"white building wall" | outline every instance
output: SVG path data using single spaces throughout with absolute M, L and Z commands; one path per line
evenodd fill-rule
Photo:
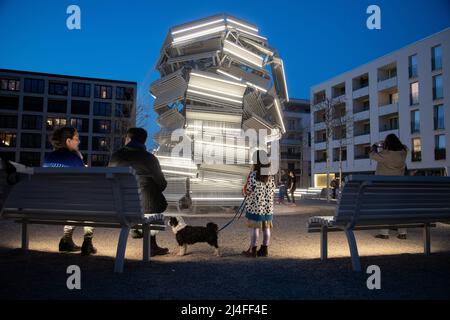
M 363 142 L 372 144 L 384 139 L 388 133 L 395 133 L 409 149 L 407 160 L 407 169 L 439 169 L 450 166 L 450 137 L 448 133 L 450 128 L 450 27 L 440 32 L 406 47 L 342 74 L 311 88 L 311 100 L 312 104 L 311 113 L 312 140 L 311 155 L 313 184 L 315 174 L 321 174 L 326 172 L 326 163 L 315 163 L 315 151 L 325 147 L 325 143 L 315 144 L 314 139 L 315 130 L 324 124 L 314 124 L 314 113 L 318 107 L 314 105 L 314 94 L 325 89 L 327 98 L 332 98 L 332 87 L 345 81 L 346 89 L 345 99 L 347 113 L 353 114 L 353 99 L 365 91 L 369 93 L 370 105 L 370 111 L 363 112 L 354 114 L 355 120 L 370 117 L 370 135 L 353 137 L 352 144 L 347 147 L 347 160 L 343 165 L 343 173 L 375 171 L 376 163 L 368 159 L 354 159 L 354 145 Z M 396 81 L 398 92 L 398 104 L 380 108 L 378 93 L 385 83 L 378 83 L 378 69 L 396 62 L 397 72 L 397 77 L 386 81 Z M 409 79 L 409 56 L 417 54 L 419 93 L 419 105 L 410 106 L 410 83 L 417 80 Z M 380 133 L 379 122 L 379 116 L 390 112 L 398 110 L 399 129 Z M 434 160 L 435 134 L 445 134 L 446 144 L 446 160 Z M 445 122 L 445 130 L 434 130 L 434 105 L 444 104 Z M 433 101 L 433 83 L 432 76 L 442 73 L 443 81 L 443 99 Z M 411 161 L 412 137 L 420 137 L 422 146 L 422 161 L 416 162 Z M 442 70 L 432 71 L 432 48 L 441 44 L 442 52 Z M 411 111 L 416 109 L 420 110 L 420 134 L 411 135 Z M 353 91 L 353 78 L 369 73 L 369 87 Z M 339 172 L 339 166 L 337 162 L 331 162 L 330 172 Z M 333 141 L 329 151 L 332 156 L 332 147 L 337 144 Z

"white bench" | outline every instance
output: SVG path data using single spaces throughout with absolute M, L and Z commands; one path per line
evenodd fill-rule
M 87 226 L 113 228 L 121 228 L 117 249 L 114 272 L 123 272 L 125 253 L 130 228 L 142 229 L 144 234 L 143 243 L 143 261 L 149 262 L 150 256 L 150 230 L 164 230 L 165 226 L 152 224 L 151 215 L 144 214 L 141 202 L 141 191 L 133 168 L 33 168 L 32 174 L 23 176 L 18 183 L 14 185 L 6 199 L 0 215 L 5 219 L 12 219 L 22 224 L 22 249 L 27 250 L 29 245 L 28 224 L 41 224 Z
M 424 252 L 427 256 L 431 252 L 430 237 L 430 228 L 438 222 L 450 222 L 450 177 L 391 176 L 373 176 L 355 175 L 347 178 L 338 203 L 334 216 L 311 217 L 308 222 L 308 232 L 321 232 L 321 260 L 327 260 L 327 233 L 333 231 L 345 231 L 350 250 L 353 270 L 360 271 L 361 267 L 356 241 L 353 231 L 358 230 L 401 228 L 412 228 L 421 227 L 424 231 Z

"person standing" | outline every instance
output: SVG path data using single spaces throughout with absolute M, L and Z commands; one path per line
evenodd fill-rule
M 407 147 L 401 143 L 398 137 L 394 134 L 389 134 L 381 145 L 382 151 L 378 150 L 379 146 L 376 144 L 373 145 L 369 154 L 370 159 L 376 161 L 377 165 L 375 175 L 396 176 L 401 176 L 405 175 L 406 165 Z M 382 229 L 379 234 L 374 237 L 384 239 L 389 239 L 389 229 Z M 407 235 L 407 231 L 403 228 L 398 228 L 398 239 L 406 239 Z
M 246 198 L 245 203 L 246 217 L 248 221 L 247 225 L 250 230 L 250 246 L 248 250 L 241 252 L 245 257 L 268 257 L 268 248 L 270 244 L 273 216 L 273 200 L 275 188 L 274 178 L 270 173 L 270 165 L 266 151 L 261 150 L 257 150 L 254 155 L 254 164 L 249 179 L 246 190 Z M 263 243 L 257 252 L 257 246 L 260 230 L 262 230 L 263 236 Z
M 146 151 L 145 145 L 147 138 L 147 131 L 142 128 L 130 128 L 127 132 L 125 140 L 125 146 L 117 151 L 113 154 L 109 163 L 109 167 L 133 167 L 136 172 L 142 192 L 145 214 L 152 215 L 155 224 L 160 224 L 164 225 L 164 217 L 162 214 L 166 209 L 168 205 L 163 193 L 167 186 L 167 182 L 161 169 L 158 159 L 152 154 Z M 159 247 L 156 241 L 156 237 L 157 231 L 152 230 L 150 239 L 151 249 L 151 256 L 168 254 L 169 250 L 166 248 Z M 144 237 L 142 231 L 137 229 L 133 229 L 130 231 L 132 238 L 136 239 Z
M 45 157 L 43 167 L 85 167 L 79 148 L 80 141 L 78 133 L 76 129 L 71 127 L 61 127 L 54 131 L 51 137 L 51 143 L 54 149 L 55 150 Z M 59 252 L 72 252 L 81 251 L 81 255 L 87 256 L 88 255 L 97 253 L 97 249 L 93 245 L 92 241 L 94 228 L 87 226 L 84 227 L 84 240 L 81 248 L 73 242 L 73 233 L 75 229 L 75 226 L 67 225 L 64 228 L 64 234 L 59 243 Z
M 288 191 L 291 195 L 292 203 L 293 206 L 297 205 L 295 203 L 295 199 L 294 194 L 296 190 L 296 188 L 297 180 L 294 172 L 292 171 L 291 170 L 289 174 L 288 187 Z
M 336 193 L 338 186 L 339 188 L 339 184 L 337 180 L 338 179 L 333 179 L 330 184 L 330 185 L 332 189 L 332 198 L 335 199 L 336 199 Z

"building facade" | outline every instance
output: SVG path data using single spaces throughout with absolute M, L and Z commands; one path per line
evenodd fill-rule
M 291 98 L 289 103 L 285 103 L 283 113 L 286 132 L 280 142 L 280 169 L 284 170 L 287 172 L 294 171 L 297 177 L 297 186 L 303 188 L 310 187 L 311 176 L 310 139 L 310 100 L 296 99 Z
M 103 166 L 107 165 L 111 153 L 123 144 L 123 137 L 126 129 L 135 124 L 136 112 L 136 100 L 137 82 L 131 82 L 50 74 L 12 70 L 0 69 L 0 155 L 4 158 L 31 166 L 39 166 L 43 163 L 45 155 L 53 150 L 48 138 L 54 129 L 61 126 L 72 126 L 78 130 L 80 138 L 80 150 L 83 155 L 84 161 L 88 166 Z
M 387 55 L 335 77 L 311 88 L 312 113 L 311 122 L 313 142 L 311 152 L 312 164 L 312 183 L 317 187 L 325 186 L 327 167 L 326 154 L 330 154 L 329 170 L 333 175 L 339 172 L 341 162 L 343 174 L 354 173 L 373 173 L 377 164 L 370 160 L 368 154 L 372 144 L 382 141 L 388 134 L 395 133 L 408 148 L 407 166 L 408 170 L 417 170 L 424 175 L 439 175 L 444 173 L 444 168 L 450 166 L 450 138 L 448 133 L 450 126 L 450 27 L 442 31 Z M 330 126 L 326 124 L 323 106 L 325 101 L 330 101 L 337 114 L 345 115 L 347 120 L 342 131 L 347 143 L 342 149 L 342 162 L 337 159 L 342 145 L 333 133 L 332 138 L 327 138 Z

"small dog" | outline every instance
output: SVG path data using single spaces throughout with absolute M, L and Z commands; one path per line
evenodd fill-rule
M 208 223 L 206 227 L 196 226 L 188 226 L 184 221 L 183 217 L 170 217 L 170 218 L 168 223 L 176 237 L 177 242 L 180 247 L 179 256 L 184 256 L 187 252 L 187 245 L 190 245 L 201 242 L 205 242 L 214 247 L 215 248 L 214 252 L 216 256 L 220 256 L 218 244 L 218 228 L 217 224 L 212 223 Z

